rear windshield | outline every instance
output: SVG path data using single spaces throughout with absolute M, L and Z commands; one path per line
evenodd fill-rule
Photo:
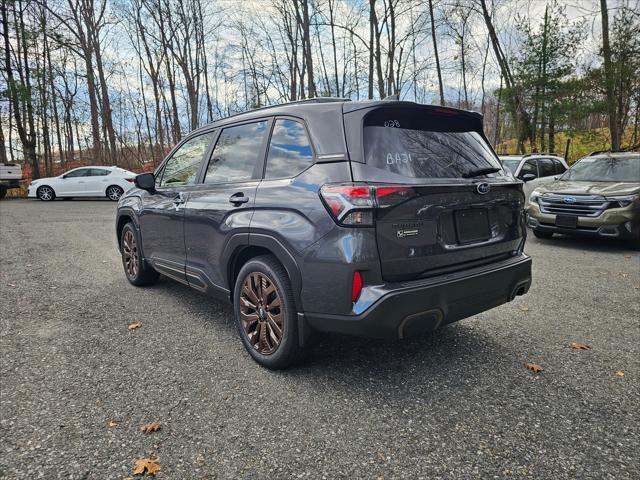
M 477 170 L 491 168 L 501 168 L 501 164 L 481 134 L 476 131 L 475 121 L 462 115 L 440 114 L 422 110 L 410 110 L 403 114 L 399 114 L 390 110 L 381 109 L 373 112 L 366 116 L 364 122 L 364 148 L 365 160 L 367 164 L 394 174 L 412 178 L 462 178 Z M 499 173 L 486 175 L 502 175 Z
M 640 156 L 633 156 L 625 157 L 587 157 L 580 160 L 561 177 L 562 180 L 599 182 L 630 182 L 635 183 L 640 182 Z

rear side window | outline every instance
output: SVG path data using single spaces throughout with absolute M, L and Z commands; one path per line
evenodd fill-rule
M 98 169 L 94 168 L 92 169 L 91 170 L 91 176 L 105 176 L 110 174 L 111 173 L 109 170 L 103 169 Z
M 269 148 L 265 177 L 267 179 L 294 177 L 307 168 L 313 161 L 313 152 L 304 126 L 298 121 L 287 119 L 279 119 L 275 121 Z
M 364 155 L 367 164 L 396 175 L 412 178 L 461 178 L 476 170 L 490 168 L 501 168 L 501 163 L 481 134 L 475 130 L 472 122 L 461 115 L 408 110 L 404 113 L 382 109 L 368 114 L 364 120 Z
M 553 163 L 551 159 L 545 158 L 539 158 L 538 163 L 539 173 L 540 177 L 546 177 L 555 175 L 555 168 Z
M 253 178 L 256 165 L 264 160 L 264 150 L 263 146 L 267 132 L 267 120 L 225 128 L 221 133 L 215 147 L 205 175 L 204 183 L 211 184 L 249 180 Z
M 567 170 L 566 169 L 563 164 L 559 160 L 553 159 L 553 162 L 555 166 L 555 173 L 557 174 L 561 174 L 565 172 Z
M 178 148 L 167 162 L 166 162 L 159 182 L 157 182 L 160 187 L 168 187 L 188 185 L 194 184 L 200 166 L 205 153 L 207 152 L 214 138 L 214 132 L 210 132 L 193 137 L 188 140 Z

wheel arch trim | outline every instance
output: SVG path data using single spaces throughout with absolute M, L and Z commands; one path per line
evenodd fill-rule
M 298 312 L 303 311 L 301 298 L 302 278 L 296 261 L 294 257 L 282 243 L 272 236 L 263 234 L 245 233 L 238 233 L 231 238 L 225 247 L 222 258 L 223 264 L 227 266 L 226 271 L 226 282 L 229 287 L 229 291 L 233 293 L 233 283 L 237 279 L 233 278 L 234 272 L 235 262 L 242 252 L 248 248 L 255 247 L 261 247 L 273 254 L 276 258 L 284 267 L 289 277 L 294 295 L 294 302 Z

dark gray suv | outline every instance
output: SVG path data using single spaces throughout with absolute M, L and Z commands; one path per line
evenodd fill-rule
M 522 184 L 503 168 L 483 133 L 481 115 L 471 112 L 392 100 L 355 102 L 344 99 L 321 98 L 258 109 L 221 120 L 191 133 L 172 151 L 154 173 L 138 175 L 135 186 L 118 202 L 117 236 L 127 279 L 134 285 L 150 285 L 162 274 L 206 293 L 218 295 L 233 301 L 237 326 L 244 345 L 255 360 L 268 368 L 285 368 L 296 359 L 313 331 L 328 331 L 376 337 L 407 338 L 503 304 L 528 291 L 531 281 L 531 259 L 523 253 L 526 232 Z

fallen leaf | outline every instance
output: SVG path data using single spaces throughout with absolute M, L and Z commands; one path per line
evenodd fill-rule
M 627 278 L 628 276 L 628 274 L 626 273 L 621 273 L 621 275 L 623 278 Z
M 10 287 L 14 287 L 17 285 L 10 283 L 7 285 Z
M 526 312 L 530 310 L 528 306 L 524 305 L 523 305 L 519 307 L 521 311 Z
M 133 475 L 141 475 L 146 473 L 153 476 L 160 470 L 160 466 L 157 462 L 158 459 L 142 458 L 136 460 L 133 471 Z
M 162 424 L 155 422 L 151 423 L 147 423 L 141 427 L 141 431 L 144 433 L 149 433 L 154 432 L 160 429 Z
M 142 325 L 142 324 L 138 322 L 135 322 L 128 325 L 128 327 L 129 330 L 132 330 L 140 328 Z
M 543 367 L 537 364 L 531 363 L 527 363 L 525 367 L 534 373 L 539 373 L 543 371 L 544 369 Z
M 625 255 L 626 260 L 627 259 L 630 259 L 631 257 L 631 255 Z
M 113 420 L 109 422 L 109 427 L 112 428 L 116 427 L 118 426 L 120 422 L 118 421 Z
M 587 344 L 580 342 L 570 342 L 569 347 L 573 349 L 580 350 L 586 350 L 591 349 L 591 346 Z
M 624 371 L 620 370 L 618 371 L 617 371 L 613 374 L 619 377 L 624 377 L 625 374 Z

